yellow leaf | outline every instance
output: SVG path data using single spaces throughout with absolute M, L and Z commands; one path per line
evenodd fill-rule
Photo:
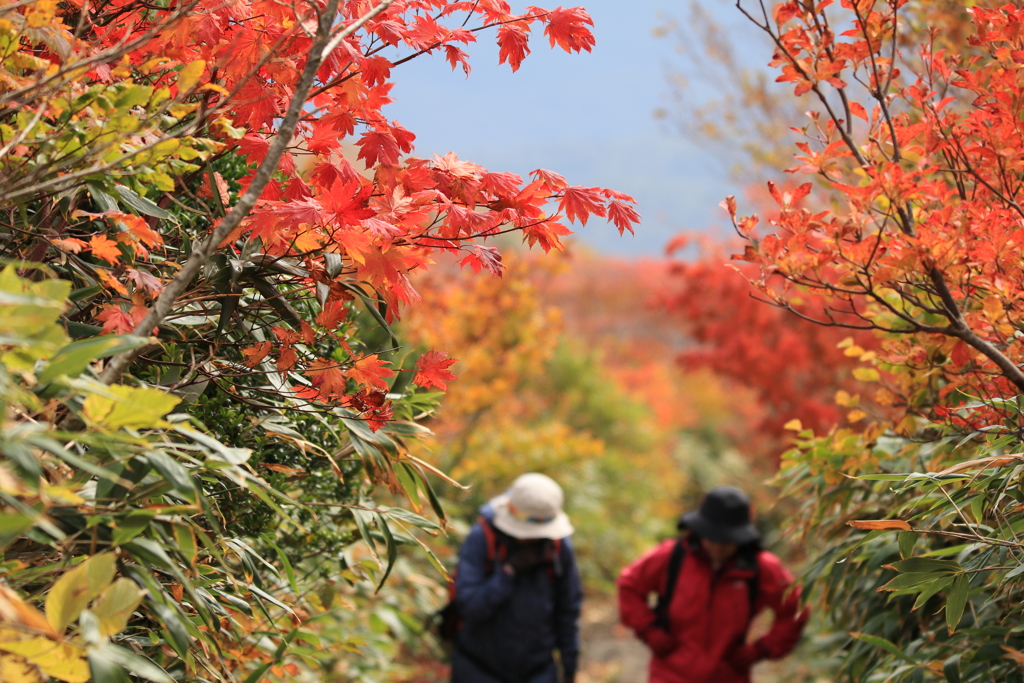
M 55 582 L 48 595 L 45 604 L 46 615 L 51 625 L 57 632 L 61 632 L 71 623 L 75 621 L 91 600 L 101 593 L 112 582 L 115 571 L 115 557 L 113 553 L 106 552 L 91 557 L 64 574 Z
M 105 636 L 115 635 L 124 630 L 131 615 L 141 602 L 146 592 L 131 580 L 127 578 L 120 578 L 105 590 L 99 597 L 91 610 L 99 620 L 101 633 Z
M 853 410 L 848 413 L 847 418 L 850 423 L 854 423 L 860 421 L 868 415 L 864 411 L 858 410 Z
M 0 681 L 4 681 L 4 683 L 43 683 L 44 680 L 38 669 L 22 658 L 12 655 L 0 655 Z
M 840 406 L 850 406 L 853 399 L 847 391 L 843 390 L 838 390 L 835 395 L 835 403 Z
M 991 322 L 996 322 L 1005 315 L 1005 309 L 1002 302 L 998 296 L 991 295 L 983 301 L 983 312 L 985 317 Z
M 94 425 L 111 429 L 127 428 L 138 429 L 158 426 L 163 422 L 161 418 L 176 406 L 181 399 L 163 390 L 144 387 L 138 388 L 121 385 L 113 385 L 105 388 L 105 392 L 114 396 L 94 394 L 87 397 L 83 403 L 83 412 L 88 421 Z
M 12 642 L 3 642 L 0 646 L 3 650 L 19 655 L 32 664 L 38 667 L 47 675 L 69 683 L 87 683 L 90 679 L 90 672 L 83 647 L 67 642 L 55 642 L 45 638 L 38 637 Z
M 875 359 L 878 355 L 873 351 L 867 351 L 861 355 L 859 360 L 866 363 L 871 361 Z
M 179 72 L 177 84 L 179 97 L 189 93 L 197 84 L 205 69 L 206 64 L 205 60 L 196 60 L 185 64 Z
M 56 503 L 77 505 L 85 502 L 71 487 L 65 486 L 56 486 L 46 483 L 45 480 L 41 480 L 43 492 L 46 498 Z
M 852 345 L 845 348 L 844 353 L 845 356 L 850 357 L 859 356 L 865 353 L 864 349 L 856 345 Z
M 793 419 L 784 424 L 784 430 L 799 431 L 803 430 L 802 423 L 799 419 Z
M 854 341 L 852 337 L 846 337 L 837 344 L 837 348 L 843 349 L 848 347 L 854 344 Z
M 873 368 L 855 368 L 852 372 L 853 376 L 860 381 L 869 382 L 874 382 L 880 380 L 880 374 Z

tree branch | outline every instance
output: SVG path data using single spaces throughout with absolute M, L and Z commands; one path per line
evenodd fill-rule
M 340 0 L 329 0 L 326 8 L 319 16 L 316 38 L 287 112 L 269 149 L 250 186 L 209 237 L 193 251 L 188 260 L 176 277 L 170 281 L 147 315 L 134 330 L 135 334 L 146 335 L 167 316 L 176 300 L 180 296 L 220 245 L 251 211 L 274 173 L 282 156 L 290 142 L 319 68 L 332 41 L 330 36 Z M 114 356 L 103 371 L 100 380 L 107 384 L 118 381 L 127 368 L 138 356 L 141 350 L 135 350 Z M 334 40 L 339 41 L 349 36 L 391 4 L 393 0 L 383 0 L 380 4 L 345 28 Z

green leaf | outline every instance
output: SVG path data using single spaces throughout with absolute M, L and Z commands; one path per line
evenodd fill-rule
M 932 597 L 940 591 L 943 590 L 953 583 L 955 577 L 951 576 L 945 576 L 936 580 L 921 592 L 915 602 L 911 610 L 915 610 L 921 607 Z
M 176 491 L 184 496 L 189 500 L 195 502 L 197 498 L 197 492 L 195 484 L 189 471 L 179 462 L 162 451 L 149 451 L 144 455 L 147 461 L 172 487 Z
M 911 664 L 917 665 L 917 662 L 892 642 L 884 638 L 863 633 L 854 632 L 850 634 L 856 639 L 878 647 Z
M 124 185 L 116 184 L 115 188 L 122 199 L 127 205 L 139 213 L 144 215 L 177 222 L 173 215 L 166 211 L 150 200 L 137 194 L 137 193 Z
M 144 509 L 135 509 L 124 516 L 116 519 L 114 523 L 115 529 L 111 542 L 115 546 L 121 546 L 127 543 L 144 531 L 150 524 L 156 514 L 156 510 Z
M 943 670 L 947 683 L 961 683 L 961 678 L 959 665 L 961 657 L 961 654 L 956 654 L 946 659 L 943 665 Z
M 159 618 L 165 634 L 165 639 L 168 643 L 183 660 L 187 659 L 187 653 L 191 644 L 188 632 L 182 619 L 176 609 L 152 600 L 149 605 Z
M 0 516 L 0 552 L 6 549 L 8 545 L 18 538 L 28 529 L 33 525 L 34 521 L 32 516 L 8 513 Z
M 98 657 L 103 657 L 140 677 L 156 683 L 175 683 L 174 679 L 163 669 L 148 658 L 144 658 L 116 645 L 106 643 L 89 648 L 89 657 L 91 666 L 94 654 Z
M 77 377 L 93 360 L 112 356 L 125 351 L 132 350 L 148 344 L 148 339 L 131 335 L 108 335 L 100 337 L 89 338 L 73 342 L 63 347 L 50 360 L 38 375 L 39 382 L 46 382 L 62 375 Z
M 132 683 L 129 678 L 126 671 L 100 651 L 90 649 L 87 653 L 87 657 L 92 678 L 94 683 Z
M 397 544 L 385 517 L 378 512 L 376 516 L 379 523 L 380 529 L 386 543 L 387 564 L 379 582 L 376 590 L 380 591 L 391 572 L 397 559 Z
M 918 533 L 905 531 L 899 533 L 898 536 L 899 551 L 902 559 L 907 559 L 912 556 L 912 552 L 918 538 Z
M 962 571 L 962 567 L 957 562 L 950 560 L 943 560 L 921 557 L 914 557 L 895 562 L 891 565 L 894 569 L 902 573 L 956 573 Z
M 91 557 L 58 578 L 47 596 L 45 603 L 45 612 L 50 625 L 58 632 L 62 632 L 69 624 L 73 622 L 91 601 L 110 585 L 114 577 L 116 557 L 112 552 L 105 552 Z
M 969 595 L 970 581 L 970 576 L 967 574 L 960 574 L 955 577 L 947 598 L 947 602 L 945 610 L 947 626 L 950 633 L 954 632 L 962 617 L 965 606 Z
M 878 589 L 880 591 L 901 591 L 911 589 L 931 582 L 943 575 L 939 574 L 914 573 L 910 574 L 902 574 L 896 577 Z

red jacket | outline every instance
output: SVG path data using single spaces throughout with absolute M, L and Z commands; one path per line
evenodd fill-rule
M 764 550 L 757 553 L 758 577 L 757 601 L 751 611 L 749 580 L 753 575 L 753 566 L 745 567 L 735 556 L 717 573 L 713 571 L 706 556 L 699 546 L 687 539 L 687 550 L 668 612 L 670 628 L 668 634 L 653 625 L 655 617 L 647 596 L 664 591 L 674 539 L 664 542 L 626 568 L 618 579 L 621 620 L 649 645 L 654 652 L 649 669 L 649 683 L 749 683 L 751 662 L 764 658 L 775 659 L 786 655 L 796 645 L 808 616 L 807 610 L 800 612 L 798 587 L 788 592 L 794 579 L 775 555 Z M 774 620 L 769 632 L 753 644 L 745 645 L 747 630 L 754 616 L 766 607 L 774 612 Z

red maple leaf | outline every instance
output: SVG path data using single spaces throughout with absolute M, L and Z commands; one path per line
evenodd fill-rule
M 611 201 L 607 208 L 609 220 L 615 224 L 621 236 L 627 229 L 631 234 L 634 233 L 633 224 L 638 224 L 641 219 L 639 214 L 634 207 L 619 201 Z
M 447 383 L 457 378 L 448 368 L 457 361 L 454 359 L 448 359 L 448 353 L 444 352 L 431 350 L 424 354 L 417 362 L 418 371 L 414 377 L 413 383 L 425 388 L 432 386 L 436 387 L 442 391 L 446 391 Z
M 314 387 L 318 388 L 324 396 L 334 395 L 338 396 L 346 394 L 346 375 L 338 362 L 332 359 L 317 358 L 307 367 L 306 374 L 310 378 Z
M 451 64 L 453 72 L 460 63 L 464 72 L 468 78 L 472 70 L 468 60 L 468 54 L 461 49 L 453 45 L 448 44 L 444 46 L 447 61 Z
M 130 314 L 124 311 L 116 304 L 108 304 L 103 306 L 101 311 L 96 317 L 97 320 L 103 323 L 101 334 L 129 334 L 135 329 L 135 323 Z
M 390 132 L 368 131 L 362 135 L 357 144 L 360 148 L 357 159 L 364 160 L 369 168 L 381 163 L 388 165 L 397 165 L 399 158 L 399 148 L 398 143 Z
M 266 357 L 269 353 L 272 347 L 271 341 L 263 341 L 249 347 L 242 349 L 242 353 L 247 357 L 243 364 L 248 367 L 252 368 L 260 364 Z
M 521 26 L 506 23 L 497 30 L 497 42 L 499 46 L 499 65 L 508 62 L 513 72 L 518 70 L 522 62 L 530 52 L 528 45 L 529 35 L 527 30 Z
M 378 359 L 378 355 L 374 354 L 362 358 L 352 363 L 345 374 L 351 379 L 367 388 L 388 391 L 388 384 L 383 380 L 396 374 L 393 370 L 385 366 L 389 361 Z
M 578 219 L 585 226 L 590 214 L 604 217 L 606 213 L 601 192 L 599 188 L 588 188 L 580 186 L 565 187 L 559 204 L 569 220 L 574 222 Z
M 552 47 L 557 44 L 567 52 L 579 52 L 583 50 L 590 52 L 595 43 L 593 33 L 587 26 L 593 26 L 593 20 L 583 7 L 564 8 L 559 7 L 549 12 L 541 19 L 547 21 L 547 25 L 544 30 L 544 34 L 549 38 L 549 42 Z M 544 10 L 534 7 L 527 8 L 531 13 L 542 14 Z
M 460 261 L 460 266 L 465 267 L 470 266 L 475 273 L 479 273 L 483 268 L 501 277 L 505 267 L 502 263 L 502 257 L 496 248 L 479 245 L 472 245 L 471 252 Z

